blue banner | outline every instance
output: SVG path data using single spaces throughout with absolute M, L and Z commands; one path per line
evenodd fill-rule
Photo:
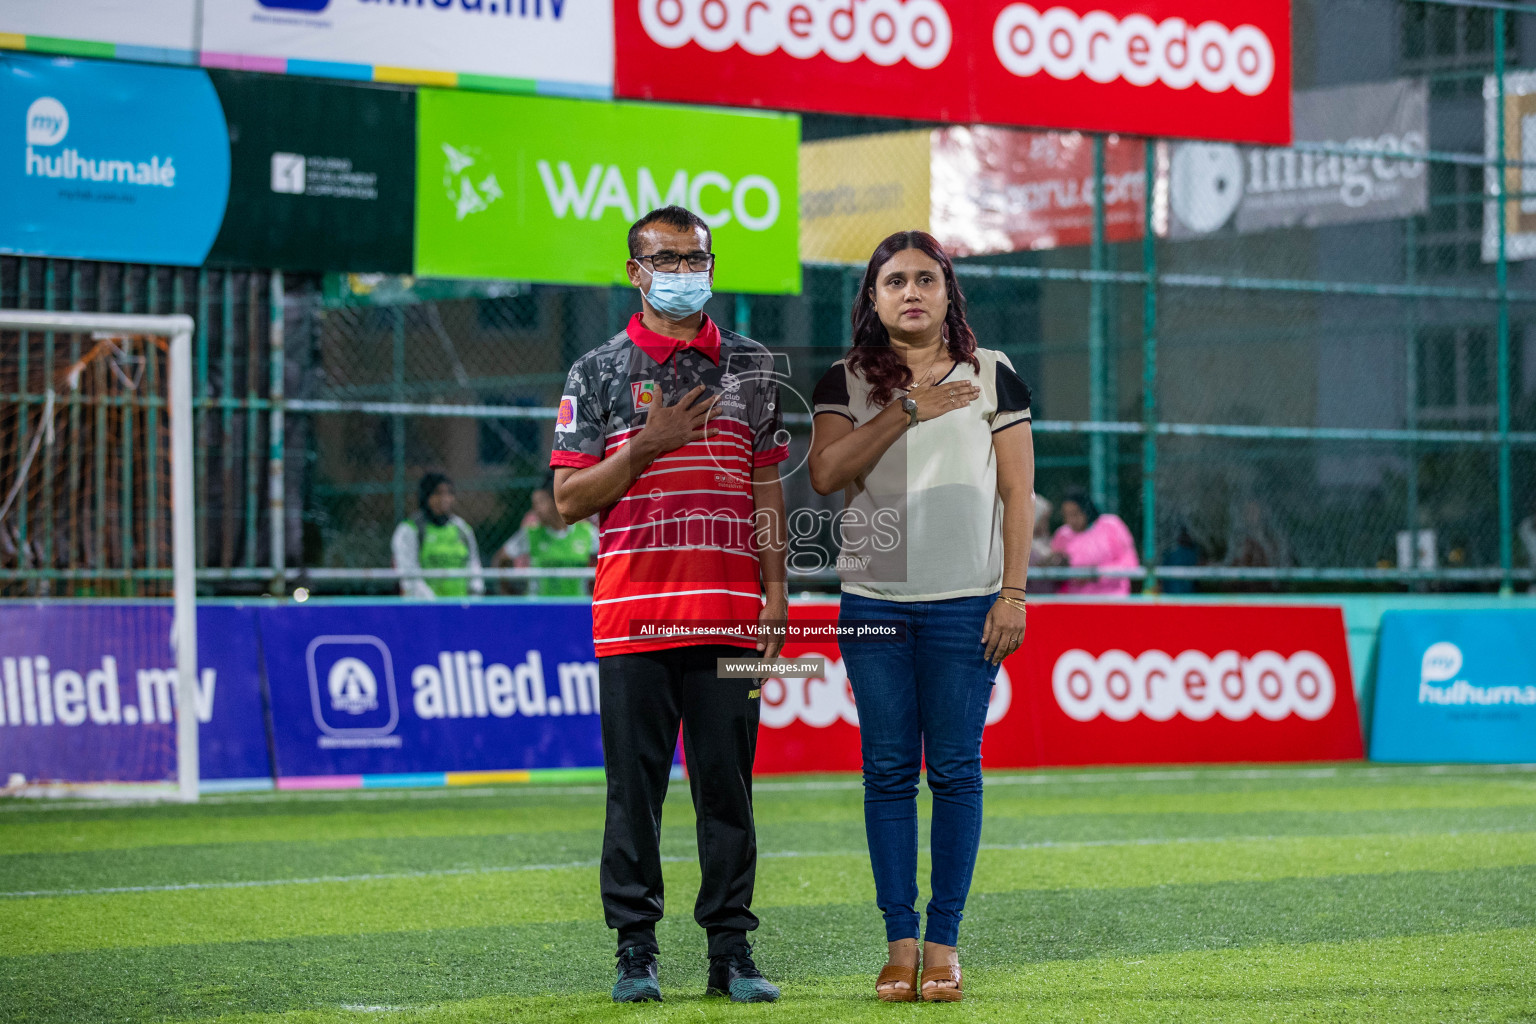
M 175 656 L 170 643 L 172 614 L 168 603 L 0 605 L 0 781 L 16 772 L 33 781 L 160 781 L 175 778 Z M 205 779 L 270 778 L 272 774 L 262 710 L 255 618 L 251 610 L 231 605 L 199 608 L 200 662 L 197 691 L 201 771 Z
M 1370 756 L 1372 760 L 1411 762 L 1439 761 L 1489 763 L 1536 762 L 1536 610 L 1475 610 L 1471 611 L 1391 611 L 1382 616 Z
M 229 139 L 221 105 L 207 74 L 201 70 L 4 53 L 0 58 L 0 252 L 33 253 L 61 257 L 187 265 L 202 264 L 220 228 L 230 181 Z
M 587 603 L 510 605 L 403 604 L 269 607 L 257 611 L 269 687 L 278 772 L 281 778 L 395 775 L 601 766 L 597 668 L 591 637 L 591 610 Z

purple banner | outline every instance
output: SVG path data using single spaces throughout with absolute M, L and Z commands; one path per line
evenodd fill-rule
M 0 781 L 16 772 L 33 781 L 160 781 L 175 778 L 176 659 L 170 643 L 172 614 L 168 603 L 0 605 Z M 199 608 L 200 660 L 197 691 L 201 771 L 204 779 L 266 778 L 272 776 L 263 718 L 254 612 L 236 605 Z
M 269 607 L 257 611 L 270 693 L 279 776 L 288 778 L 594 767 L 602 765 L 597 668 L 591 637 L 591 609 L 586 603 L 515 605 L 402 604 Z

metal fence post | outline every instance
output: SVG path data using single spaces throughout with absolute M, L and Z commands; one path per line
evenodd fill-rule
M 285 421 L 284 397 L 285 383 L 285 305 L 283 272 L 272 271 L 269 290 L 269 345 L 270 391 L 268 481 L 270 552 L 273 593 L 280 595 L 285 587 Z
M 1105 390 L 1106 376 L 1106 342 L 1104 318 L 1105 298 L 1105 282 L 1096 276 L 1091 279 L 1089 287 L 1089 367 L 1089 419 L 1099 424 L 1110 418 Z M 1105 265 L 1104 175 L 1104 136 L 1100 134 L 1093 137 L 1093 213 L 1090 256 L 1091 271 L 1102 272 Z M 1089 438 L 1090 495 L 1094 502 L 1106 511 L 1115 511 L 1107 506 L 1109 467 L 1108 463 L 1109 437 L 1096 430 Z
M 1496 106 L 1497 248 L 1497 387 L 1499 444 L 1498 457 L 1499 555 L 1502 572 L 1500 592 L 1505 595 L 1513 594 L 1513 517 L 1511 483 L 1510 413 L 1510 334 L 1507 243 L 1508 193 L 1506 139 L 1505 80 L 1506 12 L 1498 9 L 1494 13 Z
M 734 324 L 734 330 L 737 334 L 750 337 L 751 332 L 752 308 L 750 296 L 743 293 L 737 293 L 735 297 Z
M 403 415 L 395 413 L 392 423 L 392 458 L 393 464 L 392 485 L 394 517 L 390 529 L 405 519 L 405 423 Z M 405 346 L 405 308 L 398 304 L 394 309 L 392 360 L 392 397 L 395 402 L 404 402 Z
M 1416 326 L 1418 315 L 1418 301 L 1410 298 L 1405 329 L 1405 427 L 1410 431 L 1418 430 L 1418 380 L 1420 375 Z M 1406 442 L 1407 461 L 1405 479 L 1405 526 L 1409 532 L 1410 568 L 1417 568 L 1419 473 L 1419 452 L 1415 440 L 1411 439 Z M 1405 223 L 1405 284 L 1416 284 L 1417 234 L 1415 217 L 1409 216 Z M 1421 583 L 1411 583 L 1410 590 L 1422 591 L 1425 586 Z
M 1157 421 L 1157 269 L 1153 211 L 1155 180 L 1156 141 L 1149 138 L 1145 141 L 1143 215 L 1143 270 L 1146 276 L 1143 298 L 1142 453 L 1142 560 L 1147 572 L 1143 587 L 1143 593 L 1154 593 L 1158 590 L 1156 525 L 1157 441 L 1156 429 Z

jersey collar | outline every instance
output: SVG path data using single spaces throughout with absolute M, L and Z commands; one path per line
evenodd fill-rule
M 626 328 L 627 335 L 638 347 L 659 364 L 665 362 L 678 352 L 686 348 L 692 347 L 718 365 L 720 357 L 720 333 L 718 327 L 706 314 L 703 318 L 703 326 L 694 339 L 690 340 L 675 339 L 655 332 L 644 326 L 641 313 L 635 313 Z

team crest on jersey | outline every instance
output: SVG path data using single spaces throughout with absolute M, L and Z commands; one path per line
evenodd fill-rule
M 568 395 L 562 397 L 558 410 L 556 430 L 560 432 L 569 432 L 575 429 L 574 397 Z
M 658 396 L 658 389 L 655 381 L 648 380 L 633 382 L 631 384 L 634 412 L 648 411 L 655 403 Z

